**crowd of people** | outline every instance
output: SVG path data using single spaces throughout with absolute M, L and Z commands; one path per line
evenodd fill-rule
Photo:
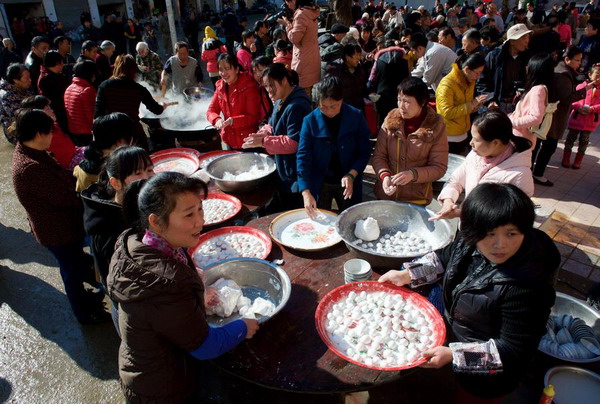
M 556 248 L 543 233 L 533 230 L 533 185 L 552 186 L 543 173 L 561 138 L 568 128 L 562 166 L 579 170 L 600 113 L 600 12 L 592 0 L 581 16 L 573 2 L 544 11 L 544 3 L 499 12 L 495 3 L 437 3 L 432 10 L 383 3 L 353 1 L 351 25 L 333 24 L 328 33 L 318 36 L 319 8 L 310 0 L 287 0 L 276 20 L 269 15 L 249 29 L 247 19 L 228 8 L 202 28 L 192 15 L 184 24 L 186 40 L 172 43 L 159 23 L 164 48 L 174 51 L 163 61 L 152 23 L 140 30 L 133 19 L 123 25 L 109 14 L 102 29 L 92 26 L 90 16 L 82 15 L 80 56 L 70 55 L 71 39 L 62 34 L 33 36 L 24 64 L 7 37 L 0 55 L 0 120 L 6 139 L 14 144 L 13 181 L 17 197 L 26 210 L 35 238 L 55 256 L 75 318 L 84 325 L 113 320 L 122 341 L 119 364 L 123 388 L 129 402 L 181 401 L 193 394 L 193 359 L 210 359 L 227 351 L 258 331 L 257 321 L 241 320 L 220 328 L 207 327 L 204 307 L 214 303 L 186 250 L 196 244 L 203 225 L 202 201 L 208 192 L 202 181 L 173 173 L 154 174 L 149 152 L 154 151 L 138 115 L 141 104 L 158 116 L 173 103 L 164 98 L 190 87 L 210 82 L 215 89 L 205 117 L 220 133 L 223 149 L 266 152 L 275 158 L 278 180 L 273 212 L 304 207 L 311 218 L 321 209 L 345 209 L 362 201 L 364 168 L 371 162 L 376 176 L 375 197 L 426 206 L 434 200 L 433 184 L 446 173 L 450 153 L 467 156 L 437 197 L 442 207 L 432 220 L 461 217 L 462 229 L 451 247 L 430 257 L 428 281 L 444 278 L 444 302 L 453 342 L 474 341 L 500 358 L 492 370 L 480 365 L 477 374 L 462 372 L 458 378 L 466 398 L 496 401 L 516 386 L 522 370 L 514 359 L 529 360 L 545 330 L 543 322 L 521 320 L 546 317 L 552 305 Z M 452 361 L 452 350 L 443 347 L 428 353 L 427 367 L 441 367 Z M 381 281 L 417 286 L 412 275 L 405 271 L 387 274 Z M 111 316 L 102 306 L 105 290 L 111 301 Z M 487 285 L 484 289 L 470 288 L 484 278 Z M 573 163 L 570 158 L 575 141 L 579 144 Z M 92 255 L 83 252 L 87 235 Z M 544 260 L 530 252 L 546 251 Z M 472 315 L 482 305 L 489 312 Z M 578 39 L 580 22 L 586 28 Z M 471 308 L 466 300 L 480 302 Z

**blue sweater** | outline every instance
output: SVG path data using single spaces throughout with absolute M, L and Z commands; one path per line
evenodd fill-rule
M 294 141 L 299 142 L 302 125 L 304 117 L 312 111 L 310 100 L 302 88 L 295 86 L 283 103 L 278 99 L 274 104 L 273 111 L 268 123 L 273 127 L 272 135 L 285 135 Z M 287 193 L 295 193 L 299 192 L 297 181 L 296 157 L 296 153 L 291 154 L 274 154 L 277 170 L 281 184 L 280 189 Z
M 316 109 L 304 118 L 297 155 L 298 187 L 300 192 L 308 188 L 317 201 L 332 157 L 334 153 L 338 154 L 342 169 L 345 174 L 353 168 L 359 173 L 355 180 L 351 203 L 359 203 L 362 199 L 362 174 L 369 160 L 371 153 L 371 147 L 369 139 L 370 133 L 365 117 L 361 111 L 343 102 L 340 113 L 341 121 L 337 141 L 331 136 L 320 109 Z
M 247 332 L 247 328 L 245 323 L 241 320 L 236 320 L 222 327 L 216 328 L 209 327 L 208 334 L 200 346 L 189 353 L 194 357 L 201 360 L 212 359 L 219 356 L 232 349 L 245 339 Z

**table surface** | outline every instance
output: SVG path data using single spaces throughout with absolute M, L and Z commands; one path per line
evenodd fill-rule
M 286 271 L 292 283 L 291 296 L 286 306 L 275 316 L 267 322 L 263 324 L 255 336 L 232 351 L 216 359 L 214 363 L 224 370 L 249 381 L 266 387 L 291 391 L 321 393 L 346 392 L 364 390 L 398 379 L 407 372 L 385 372 L 368 369 L 348 362 L 329 350 L 318 334 L 315 324 L 315 310 L 320 300 L 330 291 L 344 283 L 343 274 L 343 263 L 353 257 L 344 244 L 340 242 L 335 246 L 322 251 L 304 252 L 289 250 L 274 243 L 268 260 L 283 259 L 284 263 L 281 267 Z M 251 221 L 247 225 L 261 230 L 268 234 L 268 226 L 278 214 L 274 214 Z M 379 278 L 378 274 L 374 272 L 373 279 Z
M 230 195 L 234 196 L 240 200 L 242 207 L 239 213 L 225 223 L 218 224 L 218 228 L 224 225 L 230 225 L 238 219 L 243 219 L 258 213 L 260 209 L 265 207 L 271 203 L 276 191 L 275 181 L 271 181 L 248 193 L 227 193 Z M 219 189 L 215 183 L 211 180 L 208 184 L 208 193 L 225 193 Z

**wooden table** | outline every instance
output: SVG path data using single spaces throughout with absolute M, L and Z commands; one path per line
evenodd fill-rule
M 292 283 L 291 298 L 281 312 L 264 324 L 253 338 L 241 344 L 234 350 L 214 360 L 215 364 L 227 372 L 254 383 L 271 388 L 296 392 L 333 393 L 365 390 L 401 378 L 401 372 L 382 372 L 361 367 L 348 362 L 329 350 L 317 333 L 314 316 L 319 301 L 331 290 L 343 284 L 343 263 L 352 257 L 342 241 L 335 246 L 325 250 L 311 253 L 288 250 L 273 243 L 273 248 L 268 260 L 283 259 L 284 263 L 281 267 L 286 271 Z M 251 221 L 246 225 L 265 231 L 268 235 L 268 226 L 278 214 L 274 214 Z M 378 274 L 374 273 L 374 279 L 379 278 Z

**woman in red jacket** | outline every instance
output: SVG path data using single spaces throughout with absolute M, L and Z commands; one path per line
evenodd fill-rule
M 64 95 L 65 107 L 67 112 L 68 124 L 74 143 L 79 146 L 87 146 L 92 140 L 92 129 L 96 96 L 96 88 L 92 85 L 97 75 L 97 68 L 95 63 L 91 61 L 78 62 L 74 67 L 74 77 L 72 83 L 67 88 Z
M 221 79 L 216 84 L 216 89 L 207 111 L 207 120 L 216 128 L 221 131 L 221 137 L 225 149 L 241 149 L 245 139 L 249 134 L 257 131 L 260 118 L 260 108 L 258 84 L 248 73 L 240 73 L 240 67 L 236 58 L 228 54 L 221 54 L 218 60 L 218 66 Z

